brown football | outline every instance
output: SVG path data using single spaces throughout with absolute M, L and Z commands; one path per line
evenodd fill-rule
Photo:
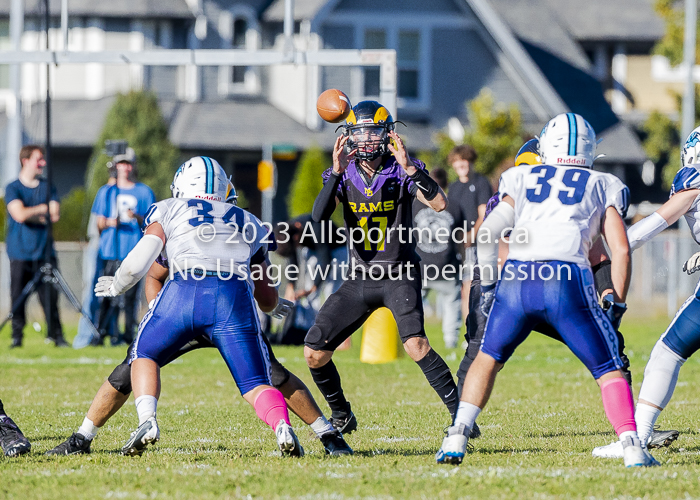
M 333 123 L 337 123 L 346 119 L 351 109 L 350 101 L 346 94 L 339 90 L 335 89 L 328 89 L 321 94 L 317 101 L 317 111 L 323 120 Z

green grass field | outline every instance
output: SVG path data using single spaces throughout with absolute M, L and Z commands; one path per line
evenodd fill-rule
M 479 419 L 484 437 L 472 441 L 474 450 L 460 467 L 435 465 L 434 457 L 449 417 L 415 364 L 407 358 L 387 365 L 365 365 L 359 362 L 360 334 L 356 334 L 352 351 L 338 352 L 335 358 L 361 427 L 347 439 L 357 454 L 348 458 L 328 459 L 321 445 L 296 417 L 293 421 L 307 454 L 303 459 L 280 459 L 274 437 L 240 396 L 216 350 L 200 350 L 163 369 L 163 393 L 159 405 L 160 443 L 139 458 L 121 457 L 117 452 L 138 422 L 132 400 L 101 431 L 89 456 L 49 458 L 42 455 L 78 428 L 96 390 L 124 354 L 124 348 L 57 349 L 46 345 L 32 331 L 23 350 L 9 351 L 9 335 L 0 336 L 0 394 L 7 410 L 33 443 L 32 454 L 15 459 L 0 458 L 0 498 L 303 498 L 308 499 L 403 498 L 700 498 L 700 437 L 697 430 L 700 398 L 695 382 L 700 376 L 700 357 L 692 358 L 685 365 L 673 400 L 660 419 L 661 427 L 680 429 L 681 437 L 670 449 L 654 452 L 663 467 L 641 470 L 626 470 L 620 461 L 595 459 L 589 454 L 593 447 L 611 442 L 615 438 L 604 414 L 597 386 L 585 369 L 564 346 L 533 333 L 499 375 L 493 397 Z M 649 351 L 669 320 L 635 321 L 627 317 L 623 325 L 638 393 Z M 309 385 L 313 386 L 300 348 L 277 347 L 277 356 Z M 428 325 L 433 343 L 456 371 L 462 352 L 443 350 L 437 326 Z M 316 390 L 311 389 L 323 409 L 328 409 Z

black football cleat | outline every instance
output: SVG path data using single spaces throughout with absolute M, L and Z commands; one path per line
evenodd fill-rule
M 469 439 L 475 439 L 480 437 L 481 433 L 480 429 L 476 423 L 474 423 L 469 435 Z
M 70 344 L 65 340 L 63 336 L 59 336 L 53 340 L 55 347 L 71 347 L 71 344 Z
M 345 435 L 350 434 L 357 429 L 357 421 L 355 416 L 351 409 L 350 403 L 348 403 L 347 412 L 344 416 L 338 417 L 331 416 L 329 421 L 334 428 L 342 434 Z
M 339 431 L 334 430 L 324 434 L 319 438 L 323 445 L 326 454 L 331 456 L 354 455 L 353 451 L 346 442 Z
M 669 445 L 679 438 L 679 431 L 675 430 L 658 430 L 656 427 L 652 432 L 652 433 L 648 442 L 647 443 L 647 448 L 652 449 L 671 446 Z
M 8 415 L 0 415 L 0 446 L 5 456 L 10 457 L 14 457 L 28 453 L 31 449 L 31 445 L 19 428 Z
M 54 448 L 46 452 L 45 455 L 49 456 L 62 455 L 74 455 L 87 454 L 91 453 L 90 446 L 92 441 L 85 438 L 82 434 L 74 433 L 65 441 Z

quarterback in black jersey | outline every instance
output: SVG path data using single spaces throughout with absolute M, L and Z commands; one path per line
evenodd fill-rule
M 431 348 L 425 333 L 418 254 L 415 250 L 415 236 L 408 233 L 413 226 L 412 202 L 416 198 L 438 212 L 447 207 L 447 198 L 420 161 L 409 157 L 401 140 L 394 130 L 394 122 L 388 110 L 376 101 L 362 101 L 353 108 L 344 125 L 344 133 L 336 141 L 333 154 L 333 167 L 324 173 L 324 186 L 314 204 L 312 215 L 316 222 L 328 220 L 338 203 L 342 203 L 350 250 L 350 274 L 338 290 L 330 296 L 318 313 L 315 323 L 305 337 L 305 356 L 314 381 L 332 409 L 331 423 L 341 432 L 350 433 L 356 428 L 356 420 L 342 391 L 339 374 L 331 358 L 335 349 L 364 323 L 371 313 L 381 307 L 387 307 L 393 314 L 406 352 L 419 366 L 452 415 L 456 412 L 457 398 L 456 386 L 446 362 Z

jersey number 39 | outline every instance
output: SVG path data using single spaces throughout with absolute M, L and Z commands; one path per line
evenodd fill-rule
M 567 205 L 573 205 L 581 202 L 584 194 L 587 182 L 590 176 L 590 171 L 579 169 L 567 169 L 564 173 L 561 181 L 566 188 L 557 190 L 558 197 L 562 204 Z M 530 174 L 537 174 L 537 186 L 526 191 L 527 200 L 534 203 L 541 203 L 548 198 L 552 193 L 552 186 L 549 181 L 556 175 L 557 171 L 555 167 L 547 165 L 536 165 L 531 170 Z

